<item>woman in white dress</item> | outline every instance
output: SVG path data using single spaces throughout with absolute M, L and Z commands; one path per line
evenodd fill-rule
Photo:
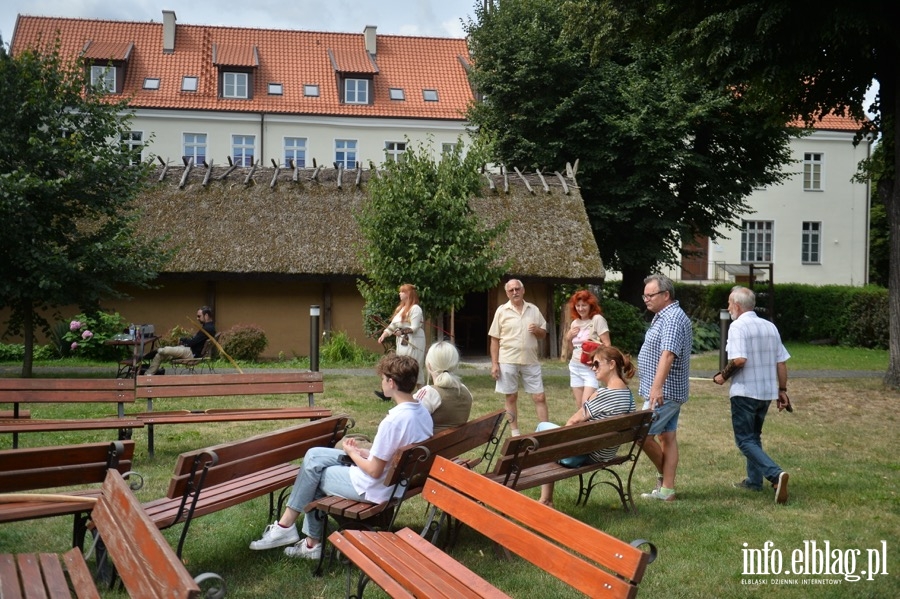
M 379 338 L 379 343 L 383 343 L 386 338 L 392 335 L 396 336 L 396 354 L 401 355 L 408 355 L 416 359 L 420 367 L 419 371 L 418 386 L 423 386 L 425 373 L 424 362 L 426 343 L 424 327 L 424 315 L 419 303 L 419 297 L 415 286 L 411 284 L 402 284 L 399 289 L 399 303 L 392 316 L 391 321 Z
M 587 290 L 579 290 L 569 299 L 569 304 L 572 320 L 571 326 L 565 335 L 565 339 L 572 349 L 572 355 L 569 363 L 570 377 L 570 383 L 577 409 L 581 407 L 594 393 L 598 387 L 598 383 L 594 373 L 582 358 L 582 345 L 587 341 L 593 341 L 607 346 L 611 345 L 608 323 L 602 315 L 602 311 L 595 295 Z

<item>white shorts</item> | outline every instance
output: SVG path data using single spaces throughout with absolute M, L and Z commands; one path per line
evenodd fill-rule
M 590 368 L 579 361 L 569 361 L 570 381 L 570 387 L 587 387 L 595 389 L 600 388 L 594 371 Z
M 495 392 L 509 395 L 517 392 L 519 375 L 521 375 L 524 390 L 528 393 L 533 394 L 543 393 L 544 391 L 540 364 L 526 365 L 506 364 L 500 363 L 500 378 L 496 381 Z

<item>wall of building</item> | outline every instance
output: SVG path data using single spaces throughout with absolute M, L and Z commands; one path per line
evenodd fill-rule
M 183 133 L 207 134 L 207 157 L 219 165 L 225 165 L 232 152 L 232 135 L 255 135 L 255 159 L 269 168 L 272 159 L 284 165 L 284 137 L 303 137 L 307 139 L 306 166 L 311 168 L 314 157 L 319 165 L 331 166 L 335 159 L 335 139 L 357 139 L 357 157 L 362 167 L 367 169 L 370 161 L 377 165 L 384 163 L 385 142 L 413 142 L 426 145 L 432 143 L 436 158 L 444 145 L 455 143 L 461 135 L 467 140 L 464 123 L 458 121 L 363 118 L 279 115 L 251 113 L 199 113 L 195 111 L 148 110 L 144 109 L 135 112 L 131 127 L 132 131 L 141 131 L 145 140 L 149 139 L 152 131 L 154 137 L 143 156 L 159 156 L 167 161 L 180 162 L 183 154 Z

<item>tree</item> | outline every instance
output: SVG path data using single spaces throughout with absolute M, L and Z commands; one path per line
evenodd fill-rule
M 102 298 L 122 296 L 117 287 L 121 284 L 140 286 L 152 280 L 168 253 L 140 251 L 156 241 L 138 237 L 138 216 L 133 201 L 147 180 L 147 165 L 131 166 L 132 154 L 120 150 L 119 141 L 129 129 L 125 102 L 114 102 L 98 88 L 91 88 L 84 65 L 62 62 L 57 45 L 41 50 L 27 50 L 12 57 L 0 42 L 0 84 L 5 108 L 0 113 L 0 219 L 5 229 L 0 241 L 0 307 L 9 308 L 8 333 L 23 335 L 25 347 L 22 375 L 31 377 L 35 330 L 50 331 L 45 312 L 66 305 L 76 305 L 85 310 L 98 308 Z
M 476 21 L 469 21 L 467 28 L 473 60 L 472 82 L 487 100 L 472 107 L 468 116 L 480 134 L 491 140 L 495 161 L 530 168 L 554 168 L 579 159 L 578 181 L 605 267 L 623 272 L 621 297 L 642 307 L 643 278 L 663 264 L 679 264 L 683 245 L 702 235 L 714 239 L 741 214 L 749 211 L 745 199 L 754 188 L 775 183 L 786 177 L 781 168 L 789 159 L 790 129 L 769 124 L 765 114 L 747 109 L 740 95 L 708 85 L 701 77 L 687 77 L 671 59 L 671 49 L 664 45 L 640 45 L 621 40 L 614 50 L 597 58 L 591 56 L 593 37 L 567 26 L 567 11 L 560 3 L 547 0 L 505 0 L 476 10 Z
M 474 147 L 465 153 L 461 141 L 436 162 L 429 147 L 409 147 L 400 160 L 387 163 L 386 169 L 368 181 L 369 198 L 356 216 L 364 242 L 360 247 L 360 259 L 367 277 L 358 284 L 366 303 L 366 327 L 368 331 L 386 326 L 384 320 L 396 303 L 396 289 L 402 283 L 416 284 L 424 312 L 431 316 L 463 307 L 465 294 L 489 289 L 495 285 L 508 267 L 501 257 L 496 240 L 506 229 L 505 223 L 494 227 L 484 226 L 469 206 L 468 198 L 480 193 L 483 153 Z
M 889 310 L 890 314 L 890 360 L 884 383 L 900 389 L 900 187 L 895 183 L 900 164 L 897 141 L 900 125 L 900 78 L 897 61 L 900 43 L 893 18 L 894 5 L 886 0 L 877 0 L 862 6 L 837 0 L 786 2 L 778 0 L 733 0 L 725 2 L 686 0 L 649 1 L 645 0 L 568 0 L 572 23 L 583 31 L 592 31 L 595 52 L 607 48 L 625 38 L 649 44 L 664 43 L 676 49 L 684 71 L 701 76 L 722 88 L 739 90 L 748 104 L 785 123 L 800 117 L 810 124 L 830 112 L 860 118 L 858 139 L 877 132 L 884 152 L 884 175 L 877 180 L 877 193 L 885 207 L 890 228 Z M 871 110 L 876 116 L 871 120 L 866 119 L 864 97 L 873 80 L 878 82 L 879 90 Z

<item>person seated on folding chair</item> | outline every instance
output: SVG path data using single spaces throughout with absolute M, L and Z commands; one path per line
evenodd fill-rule
M 198 330 L 194 336 L 180 338 L 178 346 L 166 346 L 150 352 L 145 358 L 152 360 L 145 374 L 150 375 L 155 374 L 160 370 L 160 366 L 163 361 L 169 361 L 175 359 L 186 359 L 200 357 L 204 346 L 209 337 L 214 337 L 216 333 L 211 307 L 206 306 L 198 307 L 197 318 L 201 324 L 202 330 Z

